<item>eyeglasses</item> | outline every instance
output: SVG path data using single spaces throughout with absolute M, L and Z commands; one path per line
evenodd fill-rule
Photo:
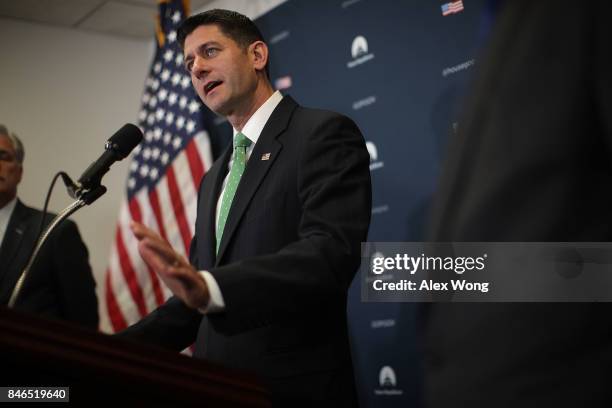
M 16 156 L 12 153 L 6 150 L 0 150 L 0 161 L 8 162 L 12 162 L 16 161 Z

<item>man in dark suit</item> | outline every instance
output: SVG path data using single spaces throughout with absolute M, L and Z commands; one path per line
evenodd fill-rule
M 549 242 L 612 241 L 612 82 L 610 74 L 612 63 L 612 26 L 608 21 L 612 8 L 610 3 L 601 1 L 567 3 L 515 0 L 505 2 L 475 84 L 472 97 L 457 138 L 452 140 L 434 211 L 430 239 L 434 241 Z M 542 303 L 452 304 L 437 303 L 426 307 L 426 330 L 424 340 L 426 385 L 425 398 L 428 407 L 598 407 L 611 406 L 610 365 L 612 354 L 612 310 L 609 305 L 600 303 Z
M 67 220 L 55 230 L 41 251 L 26 279 L 15 304 L 15 308 L 51 318 L 66 320 L 96 329 L 98 325 L 98 312 L 94 281 L 88 259 L 88 251 L 81 238 L 75 223 Z M 19 277 L 26 265 L 36 240 L 43 212 L 25 206 L 17 197 L 17 187 L 22 178 L 24 153 L 23 145 L 17 136 L 9 132 L 5 126 L 0 126 L 0 305 L 7 305 Z M 45 221 L 47 225 L 51 220 L 50 215 Z
M 140 224 L 132 224 L 142 257 L 162 278 L 175 295 L 164 305 L 120 335 L 144 339 L 179 351 L 196 341 L 195 355 L 257 373 L 269 384 L 275 403 L 292 406 L 334 402 L 337 407 L 356 405 L 352 366 L 347 333 L 346 300 L 349 285 L 360 262 L 360 243 L 366 239 L 371 209 L 371 190 L 368 153 L 361 133 L 350 119 L 335 113 L 301 107 L 290 97 L 274 91 L 267 75 L 268 49 L 257 27 L 245 16 L 225 10 L 213 10 L 189 18 L 182 24 L 178 37 L 184 52 L 186 66 L 198 95 L 210 109 L 226 117 L 234 129 L 234 144 L 215 163 L 205 176 L 200 187 L 197 220 L 188 263 L 157 235 Z

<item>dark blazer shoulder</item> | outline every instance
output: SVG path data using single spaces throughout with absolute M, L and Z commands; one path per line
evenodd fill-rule
M 13 213 L 11 217 L 11 221 L 20 222 L 24 222 L 29 224 L 34 222 L 37 226 L 39 224 L 43 215 L 43 211 L 26 205 L 20 200 L 18 199 Z M 58 215 L 52 212 L 47 212 L 44 219 L 43 228 L 50 224 L 53 219 Z M 62 228 L 63 226 L 68 225 L 76 227 L 76 225 L 71 219 L 65 219 L 57 228 Z

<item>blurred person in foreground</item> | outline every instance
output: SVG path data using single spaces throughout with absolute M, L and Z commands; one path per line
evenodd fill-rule
M 434 208 L 429 240 L 442 242 L 549 242 L 612 241 L 612 60 L 612 26 L 608 21 L 612 11 L 611 2 L 565 2 L 512 0 L 504 2 L 488 50 L 482 61 L 458 136 L 451 141 Z M 426 328 L 423 342 L 425 361 L 425 405 L 429 407 L 603 407 L 612 405 L 612 389 L 609 384 L 612 359 L 612 307 L 604 303 L 437 303 L 426 306 Z

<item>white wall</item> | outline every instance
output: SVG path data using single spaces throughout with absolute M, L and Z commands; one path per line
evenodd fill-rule
M 24 177 L 18 191 L 20 198 L 29 205 L 42 208 L 49 183 L 56 172 L 62 169 L 76 179 L 87 165 L 102 153 L 105 140 L 126 122 L 136 122 L 143 85 L 153 53 L 152 41 L 138 41 L 4 19 L 0 19 L 0 122 L 19 135 L 25 146 Z M 78 224 L 84 239 L 90 250 L 90 259 L 98 285 L 99 300 L 102 305 L 103 276 L 111 243 L 113 239 L 116 219 L 126 180 L 127 169 L 125 160 L 113 167 L 104 180 L 109 192 L 90 207 L 86 207 L 72 217 Z M 57 212 L 70 202 L 61 182 L 56 186 L 51 205 L 52 210 Z

